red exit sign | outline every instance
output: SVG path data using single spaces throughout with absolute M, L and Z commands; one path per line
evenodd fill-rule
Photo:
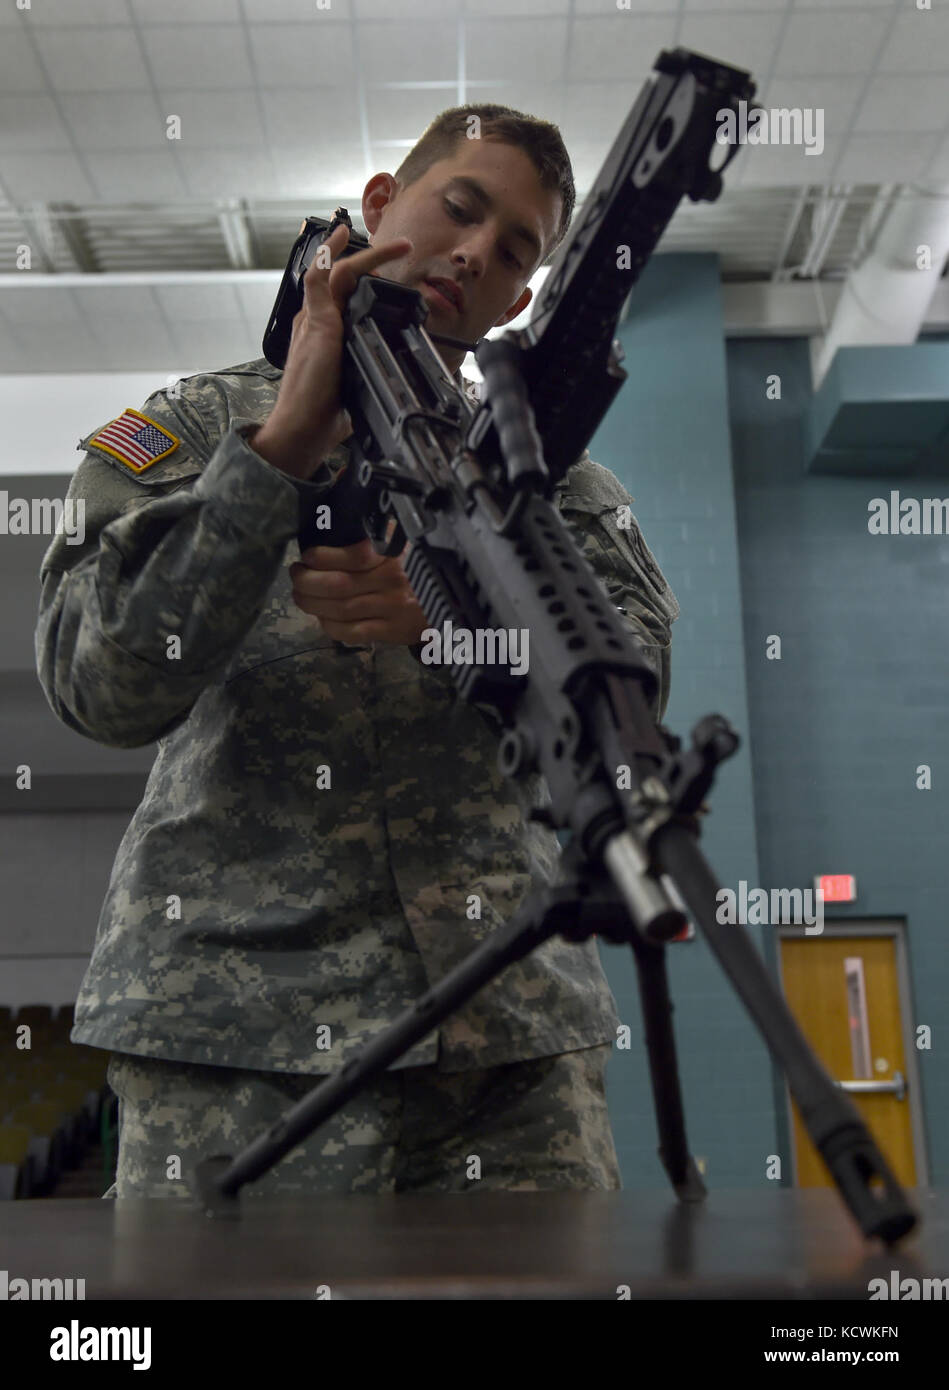
M 814 881 L 815 888 L 823 891 L 823 903 L 834 902 L 851 902 L 856 900 L 856 884 L 854 875 L 818 875 Z

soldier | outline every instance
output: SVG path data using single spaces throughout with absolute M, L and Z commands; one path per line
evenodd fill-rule
M 424 665 L 418 652 L 427 623 L 398 557 L 380 558 L 369 544 L 299 551 L 296 536 L 346 464 L 352 424 L 339 402 L 343 310 L 360 274 L 378 272 L 419 289 L 429 304 L 429 329 L 469 342 L 516 317 L 530 301 L 529 279 L 566 234 L 574 202 L 573 173 L 557 127 L 506 107 L 455 107 L 436 118 L 396 173 L 371 177 L 361 200 L 371 249 L 338 260 L 348 229 L 330 237 L 331 267 L 312 263 L 283 372 L 261 359 L 184 380 L 88 435 L 68 496 L 85 500 L 87 535 L 81 548 L 56 537 L 43 560 L 36 652 L 39 677 L 54 713 L 75 732 L 113 748 L 159 745 L 143 798 L 120 843 L 77 1004 L 72 1041 L 111 1050 L 108 1078 L 121 1106 L 117 1181 L 105 1196 L 193 1196 L 193 1164 L 210 1153 L 237 1152 L 380 1033 L 514 912 L 528 892 L 556 880 L 560 848 L 554 831 L 528 819 L 550 796 L 539 776 L 515 785 L 496 771 L 498 727 L 487 712 L 457 699 L 448 666 Z M 605 1066 L 619 1019 L 595 947 L 555 937 L 496 979 L 245 1191 L 248 1195 L 621 1187 L 605 1096 Z M 661 679 L 653 714 L 661 720 L 668 699 L 670 628 L 679 608 L 638 529 L 616 529 L 616 508 L 634 499 L 585 452 L 558 484 L 556 498 L 567 523 Z M 463 351 L 439 350 L 458 383 Z M 482 138 L 466 139 L 476 115 Z

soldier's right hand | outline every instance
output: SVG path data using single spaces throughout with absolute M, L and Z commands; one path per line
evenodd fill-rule
M 409 238 L 401 238 L 337 259 L 349 240 L 349 229 L 343 224 L 323 244 L 329 251 L 329 266 L 321 266 L 315 257 L 304 277 L 304 303 L 292 322 L 291 338 L 278 396 L 270 416 L 251 439 L 251 447 L 269 463 L 296 477 L 309 478 L 329 452 L 352 433 L 352 421 L 340 402 L 343 335 L 343 312 L 360 276 L 383 264 L 406 255 L 413 247 Z

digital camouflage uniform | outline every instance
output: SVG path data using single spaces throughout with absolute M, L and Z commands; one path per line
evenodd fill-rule
M 488 714 L 458 699 L 447 666 L 424 665 L 417 647 L 337 643 L 293 603 L 288 566 L 298 558 L 301 521 L 326 496 L 349 452 L 342 443 L 309 482 L 297 482 L 256 455 L 244 436 L 273 410 L 282 373 L 262 359 L 186 379 L 149 397 L 140 412 L 169 435 L 164 455 L 137 472 L 102 445 L 101 427 L 79 442 L 85 453 L 66 496 L 86 502 L 83 545 L 57 534 L 43 559 L 36 650 L 38 674 L 53 712 L 75 732 L 111 747 L 159 746 L 143 798 L 118 847 L 89 966 L 77 999 L 72 1041 L 113 1050 L 109 1075 L 123 1107 L 122 1148 L 131 1156 L 136 1123 L 144 1146 L 149 1114 L 162 1154 L 214 1150 L 215 1134 L 234 1153 L 326 1074 L 334 1073 L 514 913 L 526 893 L 555 879 L 560 848 L 554 831 L 527 820 L 529 809 L 550 799 L 540 775 L 517 785 L 497 773 L 497 725 Z M 565 1159 L 548 1184 L 618 1186 L 601 1074 L 619 1020 L 593 939 L 579 946 L 556 937 L 508 969 L 278 1165 L 267 1178 L 299 1168 L 305 1190 L 317 1190 L 318 1168 L 353 1191 L 443 1181 L 406 1155 L 436 1148 L 436 1117 L 456 1116 L 444 1133 L 444 1152 L 484 1153 L 495 1110 L 500 1117 L 494 1171 L 499 1185 L 531 1184 L 544 1154 Z M 556 488 L 563 517 L 662 679 L 653 714 L 662 719 L 668 697 L 670 628 L 679 608 L 638 528 L 617 529 L 615 509 L 633 498 L 585 452 Z M 536 1097 L 537 1145 L 530 1151 L 504 1138 L 503 1106 L 526 1092 Z M 126 1190 L 185 1191 L 160 1173 L 131 1186 Z M 481 920 L 468 917 L 470 894 L 481 897 Z M 588 1148 L 572 1178 L 565 1177 L 580 1144 Z M 481 1115 L 481 1128 L 464 1134 L 465 1115 Z M 181 1103 L 172 1121 L 165 1100 L 173 1091 Z M 382 1140 L 401 1135 L 398 1153 Z

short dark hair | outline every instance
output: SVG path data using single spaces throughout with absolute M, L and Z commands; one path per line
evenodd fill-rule
M 458 141 L 466 137 L 471 116 L 479 117 L 482 138 L 490 138 L 521 148 L 536 167 L 542 188 L 558 191 L 562 200 L 560 222 L 552 244 L 544 250 L 542 259 L 547 259 L 560 244 L 567 232 L 574 209 L 576 194 L 571 164 L 558 127 L 553 123 L 495 103 L 447 108 L 435 117 L 395 172 L 396 181 L 404 188 L 422 177 L 433 164 L 454 154 Z

